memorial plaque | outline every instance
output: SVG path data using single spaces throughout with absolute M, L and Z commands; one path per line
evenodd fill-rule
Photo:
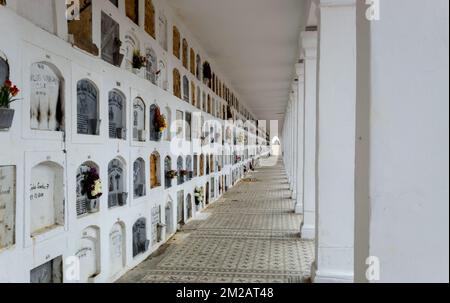
M 160 139 L 160 134 L 159 129 L 157 129 L 156 119 L 156 115 L 157 109 L 159 112 L 159 108 L 158 106 L 153 104 L 150 108 L 149 125 L 150 123 L 150 140 L 153 141 L 159 141 Z
M 158 205 L 153 207 L 151 212 L 152 232 L 152 239 L 151 237 L 152 243 L 156 244 L 158 241 L 158 224 L 162 223 L 161 222 L 161 206 Z
M 137 257 L 136 256 L 147 251 L 149 245 L 149 241 L 147 239 L 146 223 L 146 219 L 144 218 L 140 218 L 133 226 L 132 234 L 133 238 L 133 257 Z
M 189 54 L 188 53 L 188 48 L 189 50 L 188 44 L 186 39 L 183 39 L 182 44 L 182 54 L 183 56 L 182 61 L 183 65 L 187 70 L 189 69 L 188 64 L 188 58 Z
M 158 70 L 158 65 L 156 53 L 152 48 L 146 50 L 146 56 L 147 60 L 146 69 L 146 79 L 156 85 L 157 83 L 157 78 L 156 74 Z
M 121 161 L 116 158 L 109 163 L 108 168 L 108 206 L 109 208 L 117 206 L 123 206 L 125 201 L 124 200 L 124 193 L 125 181 L 123 165 Z
M 148 34 L 154 38 L 156 38 L 155 31 L 155 8 L 152 2 L 152 0 L 145 0 L 145 30 Z
M 145 163 L 143 159 L 139 158 L 134 162 L 133 167 L 133 175 L 134 197 L 136 198 L 145 196 Z
M 193 218 L 192 217 L 193 215 L 192 210 L 193 212 L 192 198 L 190 194 L 189 194 L 186 199 L 187 215 L 187 219 Z
M 125 0 L 125 4 L 126 16 L 132 20 L 135 24 L 139 25 L 139 0 Z
M 139 137 L 139 133 L 142 133 L 145 129 L 145 106 L 144 102 L 140 99 L 136 98 L 133 103 L 133 139 L 136 141 L 140 141 L 142 138 Z
M 184 220 L 184 191 L 179 191 L 177 194 L 177 223 L 180 225 L 184 225 L 185 221 Z
M 170 200 L 167 202 L 165 210 L 165 218 L 166 230 L 166 234 L 167 238 L 171 233 L 173 233 L 173 209 L 171 199 L 169 198 Z
M 103 60 L 113 65 L 120 67 L 121 60 L 120 47 L 121 46 L 120 37 L 119 24 L 106 13 L 102 12 L 101 19 L 101 55 Z
M 58 257 L 39 266 L 31 270 L 30 275 L 30 283 L 63 283 L 62 268 L 62 257 Z
M 109 113 L 109 137 L 111 138 L 126 139 L 126 124 L 125 120 L 126 114 L 125 102 L 125 98 L 122 94 L 117 91 L 113 90 L 113 91 L 109 92 L 109 99 L 108 103 Z
M 159 25 L 158 36 L 158 40 L 161 47 L 166 51 L 167 51 L 168 45 L 167 40 L 167 30 L 168 32 L 167 24 L 167 20 L 163 13 L 161 11 L 159 14 L 158 21 Z
M 6 59 L 2 58 L 0 54 L 0 85 L 3 85 L 5 81 L 5 80 L 9 79 L 10 70 L 9 69 L 9 65 Z
M 126 58 L 125 63 L 125 67 L 126 69 L 131 71 L 133 67 L 132 63 L 133 59 L 133 53 L 135 49 L 139 49 L 139 44 L 137 38 L 132 34 L 130 33 L 125 35 L 124 43 L 125 57 Z
M 177 27 L 175 26 L 173 26 L 173 54 L 176 58 L 180 59 L 180 54 L 181 40 L 181 36 L 179 31 Z
M 109 236 L 110 242 L 110 256 L 111 272 L 114 274 L 118 273 L 122 269 L 124 265 L 124 257 L 125 253 L 124 248 L 124 231 L 122 225 L 119 223 L 115 223 L 111 231 Z
M 99 124 L 100 122 L 98 116 L 98 91 L 95 85 L 91 81 L 83 79 L 78 82 L 77 87 L 77 130 L 78 134 L 97 135 L 99 134 Z
M 16 166 L 0 166 L 0 249 L 6 248 L 11 246 L 15 244 L 15 216 L 16 194 Z
M 75 256 L 79 258 L 80 264 L 80 282 L 84 283 L 89 282 L 89 279 L 97 276 L 100 272 L 99 264 L 100 259 L 99 248 L 99 229 L 96 227 L 88 227 L 83 231 L 78 250 L 75 252 Z
M 173 92 L 174 96 L 175 96 L 181 99 L 181 77 L 179 71 L 176 69 L 174 69 L 173 72 Z
M 31 65 L 30 86 L 30 123 L 31 129 L 54 131 L 59 131 L 63 129 L 63 120 L 64 114 L 63 109 L 62 98 L 60 92 L 60 85 L 61 85 L 59 77 L 50 65 L 43 63 L 35 63 Z
M 177 180 L 177 184 L 180 185 L 184 183 L 184 176 L 181 175 L 181 171 L 183 170 L 183 159 L 180 155 L 177 159 L 177 169 L 178 173 Z
M 158 86 L 162 89 L 166 90 L 168 89 L 167 80 L 167 70 L 166 65 L 161 59 L 158 64 L 158 68 L 159 74 L 157 78 L 158 80 Z
M 185 115 L 185 123 L 186 129 L 185 131 L 186 141 L 191 141 L 192 137 L 192 135 L 191 130 L 192 130 L 191 126 L 192 118 L 192 114 L 188 112 L 186 112 Z
M 165 187 L 166 189 L 171 187 L 172 185 L 172 179 L 167 176 L 167 173 L 171 170 L 172 170 L 171 166 L 172 166 L 171 162 L 171 158 L 167 156 L 164 161 L 165 179 Z
M 155 188 L 160 186 L 160 158 L 159 154 L 156 152 L 151 155 L 150 160 L 150 180 L 151 188 Z

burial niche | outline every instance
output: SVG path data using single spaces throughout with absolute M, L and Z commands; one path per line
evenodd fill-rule
M 215 198 L 215 186 L 216 186 L 215 182 L 215 178 L 211 178 L 211 198 Z
M 85 51 L 86 51 L 95 56 L 98 56 L 99 52 L 98 47 L 93 43 L 92 36 L 93 21 L 92 6 L 92 0 L 79 0 L 80 9 L 79 13 L 78 18 L 68 18 L 68 28 L 69 38 L 74 45 Z
M 180 229 L 185 223 L 184 214 L 185 216 L 184 201 L 184 191 L 178 191 L 177 196 L 177 217 L 178 229 Z
M 120 38 L 120 31 L 119 24 L 112 18 L 106 13 L 102 12 L 101 19 L 101 56 L 103 60 L 117 67 L 120 67 L 123 59 L 123 55 L 120 52 L 121 43 Z
M 210 158 L 208 154 L 206 156 L 206 175 L 209 175 L 210 173 L 210 160 L 209 160 Z
M 198 80 L 201 80 L 201 70 L 202 66 L 201 62 L 201 58 L 199 54 L 197 54 L 196 59 L 196 76 Z
M 188 62 L 188 56 L 189 56 L 188 52 L 189 46 L 188 48 L 188 43 L 186 39 L 183 39 L 182 42 L 182 62 L 185 69 L 187 70 L 189 69 Z
M 132 232 L 133 242 L 133 257 L 135 257 L 139 255 L 140 254 L 145 253 L 148 249 L 150 241 L 147 238 L 147 234 L 146 219 L 144 218 L 139 218 L 133 226 Z
M 133 178 L 134 194 L 134 198 L 137 198 L 145 196 L 145 162 L 142 158 L 138 158 L 134 163 L 133 168 Z
M 41 0 L 39 1 L 17 1 L 17 13 L 39 27 L 52 34 L 56 34 L 56 19 L 55 4 L 55 0 Z
M 162 136 L 162 132 L 160 132 L 159 125 L 159 120 L 161 116 L 161 112 L 159 107 L 155 104 L 152 104 L 150 108 L 149 125 L 150 123 L 150 140 L 152 141 L 156 141 L 156 142 L 160 141 Z
M 204 168 L 205 159 L 204 158 L 204 154 L 201 154 L 200 157 L 200 164 L 199 166 L 200 174 L 198 175 L 203 176 L 204 176 L 205 169 Z
M 74 256 L 79 257 L 80 267 L 80 282 L 83 283 L 91 282 L 93 278 L 94 278 L 100 274 L 100 231 L 99 227 L 95 226 L 91 226 L 83 230 L 78 249 Z
M 180 59 L 180 54 L 181 40 L 181 36 L 179 31 L 177 27 L 175 26 L 173 26 L 173 54 L 176 58 Z
M 63 283 L 62 256 L 60 256 L 43 264 L 35 268 L 30 271 L 30 283 L 36 284 L 37 283 Z
M 158 21 L 159 25 L 158 38 L 159 43 L 162 48 L 163 48 L 166 52 L 168 47 L 167 38 L 167 30 L 168 32 L 167 25 L 167 19 L 163 13 L 161 11 L 159 14 Z
M 151 234 L 151 240 L 154 244 L 158 243 L 162 241 L 162 237 L 161 212 L 161 206 L 159 205 L 155 205 L 157 206 L 152 207 L 151 214 L 151 227 L 152 225 Z
M 147 48 L 146 51 L 147 64 L 146 65 L 146 79 L 148 80 L 155 85 L 157 85 L 157 79 L 158 65 L 157 57 L 155 51 L 151 48 Z
M 196 59 L 195 52 L 191 47 L 190 52 L 190 71 L 195 77 L 196 69 Z
M 95 84 L 91 80 L 83 79 L 77 82 L 77 134 L 94 135 L 99 135 L 100 126 L 99 111 L 98 90 Z
M 108 98 L 109 118 L 109 137 L 112 139 L 121 139 L 125 140 L 127 131 L 126 128 L 126 105 L 125 96 L 120 92 L 116 90 L 113 90 L 109 92 Z
M 173 202 L 171 197 L 169 196 L 168 200 L 166 204 L 165 211 L 165 215 L 166 233 L 166 237 L 168 238 L 173 232 Z
M 43 62 L 31 64 L 30 73 L 30 127 L 35 130 L 54 131 L 62 131 L 64 128 L 64 113 L 63 90 L 64 82 L 60 73 L 53 65 Z
M 168 156 L 167 156 L 164 161 L 164 165 L 165 183 L 165 188 L 167 189 L 172 187 L 172 179 L 169 175 L 169 173 L 172 169 L 172 162 L 170 157 Z
M 146 141 L 145 130 L 145 108 L 146 110 L 145 104 L 143 100 L 139 98 L 135 98 L 133 102 L 133 140 L 135 141 L 144 142 Z
M 194 82 L 192 81 L 190 82 L 191 86 L 190 90 L 191 92 L 191 101 L 193 106 L 195 107 L 197 102 L 196 101 L 196 87 Z
M 168 88 L 167 71 L 166 64 L 164 61 L 160 60 L 158 64 L 157 78 L 158 84 L 159 87 L 164 90 L 167 90 Z
M 198 175 L 198 155 L 196 154 L 194 154 L 193 161 L 193 177 L 197 177 Z
M 187 181 L 188 181 L 192 180 L 193 174 L 192 160 L 192 156 L 188 155 L 186 158 L 186 167 L 187 173 L 186 177 Z
M 109 235 L 110 249 L 110 269 L 113 276 L 117 274 L 124 268 L 126 259 L 125 244 L 125 228 L 123 223 L 119 222 L 115 223 L 111 230 Z
M 154 152 L 150 157 L 150 184 L 152 189 L 156 188 L 161 186 L 161 169 L 160 156 L 158 152 Z
M 7 248 L 15 244 L 15 217 L 16 195 L 16 166 L 0 166 L 0 250 Z
M 188 112 L 186 112 L 185 115 L 185 129 L 186 127 L 185 133 L 186 141 L 191 141 L 192 137 L 192 126 L 191 128 L 192 120 L 192 114 Z
M 116 158 L 111 161 L 108 165 L 108 207 L 111 208 L 119 206 L 124 206 L 127 202 L 128 194 L 125 189 L 126 187 L 126 179 L 124 165 L 120 159 Z
M 177 169 L 178 173 L 177 178 L 177 185 L 180 185 L 184 183 L 183 166 L 183 159 L 180 155 L 177 159 Z
M 188 102 L 188 103 L 190 102 L 189 97 L 189 81 L 187 77 L 188 76 L 183 76 L 183 97 L 184 101 Z
M 164 137 L 166 141 L 171 141 L 171 125 L 172 121 L 171 116 L 171 111 L 170 107 L 166 106 L 165 109 L 165 116 L 167 120 L 167 124 L 168 126 L 164 131 Z
M 205 202 L 207 206 L 209 203 L 209 199 L 210 195 L 209 197 L 210 185 L 208 181 L 206 184 L 205 195 L 206 197 Z
M 183 111 L 177 110 L 176 113 L 176 137 L 179 139 L 183 139 L 183 130 L 184 122 L 183 118 L 184 114 Z
M 155 30 L 155 8 L 152 2 L 152 0 L 145 0 L 145 31 L 151 36 L 155 39 L 156 39 Z
M 95 163 L 91 162 L 86 162 L 78 168 L 76 175 L 76 206 L 77 216 L 82 216 L 89 213 L 97 212 L 99 209 L 99 197 L 92 196 L 92 193 L 88 193 L 86 182 L 99 175 L 99 168 Z
M 192 198 L 191 194 L 188 194 L 186 198 L 187 217 L 187 220 L 191 219 L 193 215 L 193 211 Z
M 53 162 L 44 162 L 32 168 L 31 172 L 30 189 L 30 233 L 31 237 L 44 233 L 59 226 L 64 226 L 64 170 L 62 166 Z
M 178 69 L 175 68 L 173 71 L 173 94 L 180 99 L 181 99 L 181 77 L 179 72 Z
M 125 6 L 126 16 L 130 19 L 137 25 L 139 25 L 139 0 L 125 0 Z
M 140 50 L 140 45 L 139 41 L 135 35 L 130 32 L 125 35 L 124 44 L 125 55 L 125 59 L 124 68 L 129 71 L 133 71 L 133 54 L 135 50 Z

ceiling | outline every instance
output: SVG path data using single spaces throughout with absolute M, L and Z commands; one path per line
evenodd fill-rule
M 246 104 L 257 119 L 278 120 L 282 123 L 294 76 L 295 67 L 298 57 L 298 44 L 302 21 L 305 0 L 168 0 L 182 22 L 186 25 L 214 62 L 230 81 L 230 85 L 240 97 L 241 103 Z

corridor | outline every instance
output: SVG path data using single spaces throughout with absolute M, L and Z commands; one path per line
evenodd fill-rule
M 302 216 L 294 213 L 294 206 L 281 160 L 275 166 L 269 165 L 277 159 L 261 159 L 260 167 L 249 174 L 219 200 L 207 208 L 190 222 L 165 245 L 138 266 L 117 281 L 123 283 L 131 282 L 152 283 L 167 282 L 190 283 L 298 283 L 309 281 L 311 264 L 314 256 L 314 242 L 300 239 L 299 232 Z

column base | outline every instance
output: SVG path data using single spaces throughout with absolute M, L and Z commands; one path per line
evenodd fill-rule
M 353 273 L 337 272 L 333 272 L 319 271 L 316 266 L 316 262 L 315 261 L 312 265 L 311 275 L 311 279 L 313 283 L 352 283 L 354 282 L 354 278 Z
M 311 240 L 315 239 L 315 226 L 305 225 L 303 225 L 301 229 L 301 238 L 304 239 Z

